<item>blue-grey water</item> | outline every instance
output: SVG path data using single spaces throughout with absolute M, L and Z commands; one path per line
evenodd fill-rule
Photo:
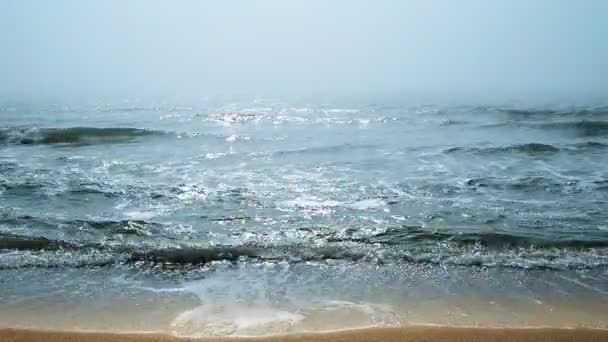
M 78 107 L 13 105 L 0 108 L 0 312 L 7 325 L 66 327 L 89 314 L 77 327 L 96 329 L 166 330 L 186 334 L 249 334 L 297 331 L 326 323 L 326 329 L 354 326 L 403 324 L 534 325 L 571 325 L 608 326 L 603 308 L 608 302 L 608 106 L 364 106 L 300 105 L 262 100 L 242 103 L 198 106 L 150 105 L 127 103 Z M 147 314 L 146 319 L 112 319 L 110 303 L 135 316 Z M 579 304 L 572 315 L 556 311 Z M 90 312 L 107 312 L 102 320 Z

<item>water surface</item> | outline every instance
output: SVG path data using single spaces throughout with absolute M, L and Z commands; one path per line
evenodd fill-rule
M 22 326 L 108 330 L 162 330 L 184 335 L 227 334 L 248 335 L 381 325 L 428 324 L 502 326 L 607 326 L 608 288 L 608 106 L 560 106 L 536 108 L 513 106 L 361 106 L 299 105 L 269 101 L 254 102 L 190 107 L 161 105 L 43 106 L 4 106 L 0 113 L 0 322 Z

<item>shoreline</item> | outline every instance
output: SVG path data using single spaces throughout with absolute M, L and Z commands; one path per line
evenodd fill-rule
M 556 341 L 608 341 L 608 329 L 572 328 L 493 328 L 411 326 L 413 327 L 387 327 L 354 329 L 331 332 L 293 334 L 258 337 L 234 337 L 230 336 L 202 338 L 192 337 L 180 337 L 158 333 L 125 333 L 60 331 L 5 328 L 0 329 L 0 342 L 44 342 L 48 341 L 67 342 L 187 342 L 204 341 L 213 342 L 250 341 L 293 342 L 312 341 L 316 342 L 379 341 L 387 342 L 398 341 L 422 341 L 429 342 L 464 341 L 495 342 Z

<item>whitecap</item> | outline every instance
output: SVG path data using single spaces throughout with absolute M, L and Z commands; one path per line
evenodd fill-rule
M 365 210 L 378 208 L 386 205 L 386 204 L 383 200 L 379 199 L 366 199 L 347 204 L 347 207 L 357 210 Z

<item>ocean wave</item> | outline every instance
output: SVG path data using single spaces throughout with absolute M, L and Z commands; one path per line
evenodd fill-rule
M 585 142 L 574 144 L 573 146 L 578 149 L 601 149 L 608 148 L 608 144 L 594 141 L 587 141 L 589 142 Z
M 563 145 L 558 145 L 539 143 L 531 143 L 517 144 L 505 146 L 489 147 L 465 147 L 457 146 L 444 149 L 442 152 L 446 154 L 458 154 L 460 153 L 482 155 L 492 155 L 514 153 L 532 156 L 554 155 L 560 152 L 570 152 L 583 153 L 588 152 L 592 153 L 603 150 L 608 148 L 608 144 L 595 141 L 588 141 L 579 143 Z
M 531 125 L 542 129 L 553 130 L 570 131 L 576 134 L 577 136 L 586 137 L 602 136 L 608 134 L 608 121 L 597 121 L 584 120 L 580 121 L 570 121 L 552 122 L 535 124 Z
M 76 248 L 76 246 L 64 241 L 48 239 L 44 237 L 31 237 L 12 234 L 6 234 L 0 233 L 0 250 L 46 250 L 71 249 Z
M 242 187 L 232 187 L 224 185 L 214 186 L 209 186 L 199 183 L 174 183 L 144 184 L 140 182 L 134 182 L 128 183 L 124 181 L 110 178 L 105 174 L 88 174 L 80 170 L 76 173 L 37 169 L 29 169 L 7 165 L 7 170 L 2 173 L 2 167 L 0 163 L 0 194 L 8 195 L 28 200 L 33 196 L 50 198 L 61 201 L 87 200 L 116 201 L 147 201 L 156 205 L 162 204 L 175 207 L 184 207 L 194 202 L 205 203 L 209 205 L 224 203 L 233 203 L 242 205 L 261 206 L 263 198 L 250 189 Z
M 63 249 L 47 250 L 5 250 L 0 252 L 0 269 L 41 268 L 118 267 L 135 268 L 139 270 L 178 270 L 189 271 L 211 266 L 218 263 L 240 264 L 245 263 L 261 264 L 271 262 L 319 264 L 328 265 L 338 262 L 364 263 L 389 266 L 403 264 L 449 266 L 531 269 L 585 269 L 608 268 L 608 250 L 601 248 L 582 249 L 574 251 L 566 248 L 557 248 L 545 249 L 533 247 L 516 249 L 490 250 L 478 246 L 470 247 L 440 247 L 424 249 L 404 250 L 363 251 L 355 248 L 320 248 L 299 249 L 295 246 L 290 249 L 268 249 L 244 247 L 219 247 L 162 249 L 127 253 L 120 253 L 103 249 L 85 248 L 78 250 Z
M 560 148 L 556 146 L 548 144 L 536 143 L 526 143 L 524 144 L 518 144 L 501 147 L 490 147 L 486 148 L 474 147 L 452 147 L 445 150 L 444 149 L 444 153 L 450 154 L 451 153 L 463 152 L 482 153 L 490 153 L 488 154 L 511 152 L 529 154 L 537 154 L 552 153 L 559 152 Z
M 112 254 L 121 253 L 125 250 L 130 251 L 133 246 L 144 245 L 151 236 L 158 238 L 157 243 L 163 243 L 163 224 L 139 220 L 108 220 L 82 219 L 72 220 L 63 218 L 41 217 L 35 217 L 27 215 L 13 215 L 4 212 L 0 217 L 0 251 L 20 250 L 25 251 L 71 251 L 77 253 L 90 250 L 102 251 Z
M 235 247 L 225 246 L 227 247 L 187 248 L 181 248 L 159 249 L 152 250 L 145 252 L 136 252 L 131 255 L 127 261 L 134 262 L 140 261 L 164 264 L 189 264 L 193 265 L 200 264 L 205 264 L 214 261 L 235 261 L 241 258 L 254 258 L 259 256 L 259 251 L 253 248 L 243 247 Z
M 0 172 L 11 172 L 16 170 L 19 168 L 19 164 L 15 162 L 7 161 L 1 161 L 0 159 Z
M 526 117 L 540 116 L 541 117 L 569 116 L 582 117 L 588 117 L 608 115 L 608 107 L 591 107 L 589 108 L 554 109 L 538 109 L 530 108 L 526 109 L 508 108 L 496 108 L 496 112 L 503 113 L 513 116 Z M 487 107 L 485 111 L 489 110 Z
M 599 179 L 592 182 L 595 184 L 597 190 L 608 190 L 608 179 Z
M 447 242 L 459 245 L 477 245 L 496 250 L 501 249 L 524 248 L 540 248 L 544 249 L 557 248 L 582 249 L 608 247 L 608 234 L 605 236 L 590 236 L 585 239 L 573 237 L 556 237 L 552 239 L 545 237 L 541 237 L 529 235 L 518 235 L 510 232 L 486 231 L 469 232 L 453 230 L 429 230 L 418 227 L 411 227 L 408 229 L 391 229 L 367 239 L 369 243 L 401 244 L 412 241 L 427 242 L 433 241 L 442 242 Z
M 117 265 L 143 267 L 195 268 L 215 262 L 237 263 L 246 261 L 251 262 L 282 261 L 291 263 L 314 262 L 325 262 L 332 260 L 386 264 L 396 263 L 437 264 L 472 266 L 536 268 L 583 268 L 608 267 L 608 236 L 598 233 L 585 236 L 558 236 L 552 239 L 534 235 L 515 234 L 502 231 L 433 230 L 418 227 L 396 227 L 382 232 L 365 236 L 345 236 L 338 233 L 313 232 L 314 237 L 293 241 L 283 240 L 242 242 L 232 245 L 217 245 L 150 243 L 124 243 L 114 244 L 85 242 L 79 243 L 64 240 L 6 234 L 0 235 L 0 268 L 35 267 L 70 267 Z M 73 263 L 65 257 L 74 257 L 77 262 Z
M 274 156 L 288 156 L 292 155 L 313 154 L 323 154 L 345 152 L 349 151 L 362 150 L 372 149 L 377 147 L 376 145 L 366 144 L 339 144 L 326 146 L 304 148 L 300 149 L 284 150 L 278 151 L 273 153 Z
M 552 145 L 539 143 L 528 143 L 524 144 L 519 144 L 501 148 L 497 148 L 498 151 L 513 152 L 518 152 L 530 154 L 540 153 L 559 152 L 560 150 L 559 148 Z
M 20 194 L 24 195 L 29 196 L 35 191 L 40 190 L 52 184 L 47 181 L 41 180 L 43 181 L 24 180 L 13 182 L 4 179 L 0 179 L 0 191 L 4 192 L 8 192 L 12 194 Z
M 464 181 L 465 185 L 473 189 L 488 188 L 499 190 L 530 191 L 561 192 L 567 192 L 580 191 L 584 190 L 578 187 L 579 181 L 575 179 L 556 179 L 540 176 L 525 176 L 523 177 L 516 177 L 512 178 L 508 177 L 484 177 L 470 178 Z
M 102 230 L 106 230 L 113 234 L 121 234 L 145 236 L 151 235 L 155 233 L 158 233 L 162 225 L 158 223 L 141 220 L 99 220 L 101 221 L 93 220 L 75 220 L 68 223 L 77 226 L 81 229 Z
M 482 128 L 520 127 L 536 129 L 548 131 L 558 131 L 580 137 L 600 137 L 608 134 L 608 121 L 602 120 L 584 120 L 562 121 L 540 122 L 536 120 L 530 121 L 511 120 L 507 121 L 481 125 Z
M 87 127 L 51 128 L 25 127 L 11 127 L 7 128 L 0 128 L 0 143 L 11 144 L 29 145 L 34 144 L 46 144 L 50 145 L 57 144 L 80 144 L 117 143 L 129 142 L 145 136 L 163 135 L 167 132 L 135 128 L 109 128 Z
M 143 196 L 147 195 L 153 199 L 156 195 L 152 189 L 143 186 L 127 185 L 128 186 L 114 184 L 105 180 L 94 180 L 84 181 L 78 178 L 78 175 L 70 176 L 61 175 L 47 170 L 27 170 L 14 168 L 5 172 L 3 178 L 0 178 L 0 193 L 28 197 L 34 195 L 55 196 L 58 198 L 73 199 L 79 196 L 89 196 L 94 195 L 109 198 L 127 197 L 136 195 Z M 0 172 L 2 168 L 0 165 Z
M 543 115 L 554 115 L 560 113 L 559 111 L 550 109 L 514 109 L 502 108 L 498 108 L 497 110 L 498 112 L 507 114 L 512 115 L 524 116 Z
M 422 247 L 437 243 L 448 243 L 455 246 L 468 246 L 473 244 L 496 250 L 502 249 L 535 247 L 542 248 L 562 248 L 579 249 L 608 247 L 608 232 L 601 230 L 587 231 L 584 235 L 576 231 L 567 232 L 558 230 L 551 232 L 512 228 L 507 231 L 498 228 L 470 226 L 438 227 L 430 227 L 407 225 L 392 225 L 383 229 L 361 229 L 355 228 L 332 230 L 324 226 L 315 227 L 299 226 L 286 227 L 277 231 L 260 232 L 244 230 L 240 232 L 226 232 L 224 237 L 217 233 L 212 234 L 214 241 L 224 241 L 217 248 L 232 255 L 241 256 L 269 256 L 276 252 L 281 256 L 286 256 L 285 251 L 302 251 L 306 250 L 320 252 L 337 251 L 352 244 L 372 250 L 374 246 L 395 246 L 407 249 Z M 174 224 L 156 222 L 152 220 L 132 219 L 117 220 L 99 219 L 73 219 L 37 217 L 4 212 L 0 217 L 0 249 L 38 249 L 84 248 L 114 249 L 123 252 L 135 252 L 139 249 L 145 250 L 151 246 L 157 247 L 162 246 L 169 249 L 175 248 L 177 254 L 193 249 L 208 248 L 194 240 L 183 245 L 171 235 Z M 201 223 L 224 223 L 253 221 L 251 216 L 200 216 Z M 62 230 L 65 234 L 53 234 L 58 230 Z M 165 256 L 161 253 L 157 257 L 162 260 Z M 115 243 L 107 244 L 116 236 Z M 133 239 L 123 240 L 127 236 L 133 236 Z M 77 236 L 69 232 L 77 232 L 81 235 Z M 544 228 L 555 228 L 552 224 Z

